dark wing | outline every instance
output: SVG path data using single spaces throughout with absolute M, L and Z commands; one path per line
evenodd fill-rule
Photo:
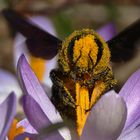
M 7 20 L 13 28 L 25 36 L 27 39 L 26 41 L 29 52 L 34 56 L 39 57 L 46 59 L 50 59 L 54 57 L 58 52 L 58 50 L 61 45 L 62 41 L 45 31 L 36 26 L 27 19 L 17 12 L 11 9 L 6 9 L 2 11 L 2 13 Z
M 138 19 L 138 20 L 121 32 L 113 38 L 111 40 L 107 41 L 109 47 L 111 51 L 111 58 L 112 62 L 121 62 L 126 61 L 130 59 L 134 56 L 136 49 L 136 43 L 140 38 L 140 19 Z

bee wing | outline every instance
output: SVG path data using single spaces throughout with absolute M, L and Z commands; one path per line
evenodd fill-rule
M 140 38 L 140 19 L 138 19 L 138 20 L 121 32 L 113 38 L 111 40 L 107 41 L 109 47 L 111 51 L 111 58 L 112 62 L 120 62 L 127 61 L 133 57 L 135 53 L 136 47 L 136 43 Z
M 6 9 L 2 11 L 2 13 L 10 25 L 16 30 L 22 34 L 27 38 L 26 41 L 27 47 L 29 51 L 32 55 L 36 57 L 40 57 L 46 59 L 50 59 L 54 57 L 58 52 L 59 47 L 61 47 L 61 43 L 63 42 L 56 37 L 41 29 L 32 23 L 26 18 L 22 16 L 22 15 L 11 9 Z

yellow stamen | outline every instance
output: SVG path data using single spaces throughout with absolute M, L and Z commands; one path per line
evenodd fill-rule
M 8 136 L 8 140 L 14 140 L 14 138 L 20 134 L 24 133 L 24 128 L 22 127 L 17 128 L 17 124 L 18 122 L 15 118 L 14 120 L 9 131 Z
M 42 81 L 44 76 L 45 71 L 45 67 L 46 61 L 42 59 L 34 57 L 35 56 L 30 56 L 30 63 L 33 70 L 37 76 L 40 81 Z

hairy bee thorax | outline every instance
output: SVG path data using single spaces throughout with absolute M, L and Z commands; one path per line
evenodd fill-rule
M 59 67 L 65 74 L 69 74 L 70 76 L 73 80 L 77 80 L 79 81 L 81 85 L 90 86 L 91 86 L 92 88 L 94 79 L 98 77 L 100 73 L 101 73 L 108 70 L 105 69 L 109 66 L 110 58 L 110 53 L 109 49 L 107 45 L 103 39 L 92 30 L 86 29 L 80 31 L 76 31 L 73 33 L 67 38 L 65 40 L 62 45 L 62 47 L 59 52 L 59 57 L 58 61 Z
M 85 123 L 88 114 L 91 108 L 96 102 L 103 93 L 108 90 L 114 85 L 116 81 L 114 79 L 110 65 L 110 50 L 105 42 L 97 33 L 92 30 L 86 29 L 82 29 L 84 30 L 74 32 L 67 38 L 63 41 L 61 49 L 59 50 L 58 63 L 58 69 L 53 70 L 51 73 L 51 78 L 53 82 L 53 86 L 52 91 L 53 93 L 52 100 L 54 104 L 63 116 L 74 120 L 76 124 L 79 135 L 81 135 L 83 127 Z

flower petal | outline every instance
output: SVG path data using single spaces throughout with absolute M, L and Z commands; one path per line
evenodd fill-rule
M 105 41 L 107 41 L 114 37 L 116 34 L 116 29 L 115 24 L 111 23 L 107 24 L 101 28 L 97 30 L 98 34 L 102 36 L 103 37 Z
M 47 136 L 46 134 L 46 136 L 37 134 L 24 133 L 20 135 L 19 135 L 14 139 L 17 140 L 25 140 L 25 138 L 29 138 L 31 140 L 64 140 L 64 139 L 59 133 L 57 134 L 54 133 Z
M 55 133 L 55 132 L 49 135 L 45 135 L 47 136 L 43 135 L 44 136 L 39 135 L 37 136 L 39 137 L 36 137 L 33 139 L 30 140 L 65 140 L 59 133 Z M 67 139 L 66 138 L 66 140 L 67 140 Z
M 13 75 L 9 72 L 5 70 L 0 69 L 0 103 L 3 103 L 1 102 L 5 100 L 3 99 L 7 99 L 5 98 L 12 92 L 10 91 L 14 91 L 18 98 L 21 96 L 21 89 L 20 89 L 17 79 L 13 76 L 15 75 Z
M 40 134 L 41 129 L 45 128 L 45 129 L 51 125 L 51 123 L 47 117 L 46 117 L 44 113 L 41 109 L 40 107 L 31 96 L 27 95 L 25 97 L 24 95 L 23 101 L 24 101 L 23 103 L 24 111 L 27 117 L 31 124 L 39 133 Z M 59 132 L 55 130 L 55 131 L 50 134 L 44 134 L 38 135 L 38 139 L 37 137 L 37 135 L 35 139 L 39 140 L 44 139 L 44 140 L 46 139 L 50 139 L 48 140 L 52 139 L 63 140 L 63 139 Z
M 34 73 L 31 69 L 24 56 L 25 55 L 22 55 L 19 60 L 18 65 L 18 74 L 19 72 L 22 88 L 23 90 L 26 95 L 29 95 L 38 103 L 42 110 L 52 123 L 54 123 L 62 121 L 62 119 L 59 113 L 55 108 L 53 104 L 52 104 L 50 100 L 47 96 L 40 84 L 37 78 Z M 68 130 L 64 131 L 60 130 L 59 132 L 65 137 L 70 137 L 70 132 Z
M 17 62 L 19 58 L 22 55 L 20 54 L 25 54 L 26 58 L 28 58 L 29 62 L 31 62 L 30 59 L 30 55 L 27 49 L 26 42 L 25 44 L 26 40 L 25 37 L 19 33 L 17 33 L 17 34 L 14 41 L 14 57 L 15 67 L 17 66 Z M 46 17 L 42 16 L 33 16 L 29 18 L 29 22 L 30 21 L 36 25 L 36 26 L 53 35 L 56 35 L 56 33 L 53 25 L 50 19 L 45 16 Z M 51 80 L 49 76 L 50 70 L 54 68 L 56 65 L 56 57 L 52 59 L 48 61 L 49 60 L 45 61 L 48 63 L 45 63 L 45 72 L 43 77 L 43 81 L 42 82 L 46 84 L 50 87 L 52 84 Z
M 139 126 L 134 129 L 133 130 L 133 131 L 126 133 L 124 134 L 126 135 L 122 135 L 116 140 L 139 140 L 140 138 L 140 126 Z
M 37 135 L 38 134 L 33 134 L 25 132 L 26 133 L 23 133 L 17 136 L 16 137 L 14 140 L 25 140 L 25 138 L 29 138 L 29 140 L 36 140 L 34 139 Z
M 32 134 L 36 134 L 37 132 L 36 131 L 32 126 L 27 119 L 24 119 L 17 124 L 17 129 L 19 127 L 23 127 L 25 132 L 32 133 Z
M 14 93 L 11 93 L 7 98 L 0 106 L 0 140 L 5 140 L 5 139 L 10 128 L 13 120 L 16 113 L 16 97 Z
M 113 91 L 109 91 L 111 92 L 107 93 L 104 95 L 102 97 L 95 105 L 92 109 L 91 112 L 88 117 L 82 134 L 81 140 L 87 140 L 85 139 L 92 140 L 115 140 L 120 134 L 122 130 L 125 123 L 127 112 L 125 103 L 122 98 Z
M 124 130 L 125 132 L 123 133 L 128 133 L 128 131 L 131 131 L 140 124 L 140 69 L 132 75 L 125 84 L 121 90 L 119 94 L 119 95 L 123 97 L 124 101 L 126 102 L 127 110 L 128 113 L 126 122 Z
M 52 124 L 51 123 L 50 121 L 44 113 L 38 104 L 31 96 L 27 95 L 23 97 L 23 105 L 24 111 L 26 115 L 27 118 L 31 124 L 38 132 L 42 129 L 47 127 Z

